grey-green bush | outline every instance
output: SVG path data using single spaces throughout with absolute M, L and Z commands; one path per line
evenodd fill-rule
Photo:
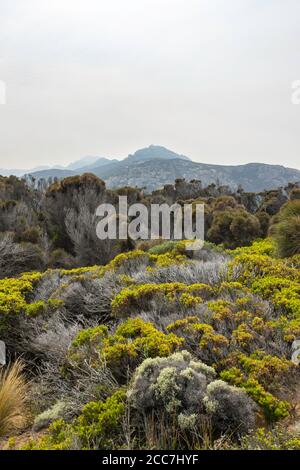
M 136 371 L 134 378 L 128 393 L 129 404 L 142 416 L 149 416 L 154 414 L 161 419 L 164 418 L 166 423 L 174 423 L 174 418 L 179 428 L 185 431 L 189 429 L 191 431 L 201 427 L 204 418 L 210 419 L 212 424 L 212 430 L 215 435 L 221 435 L 225 432 L 229 432 L 231 436 L 239 436 L 248 432 L 253 428 L 255 420 L 255 404 L 244 392 L 221 381 L 216 379 L 216 373 L 214 369 L 195 359 L 186 351 L 182 351 L 165 358 L 146 359 Z
M 227 433 L 240 436 L 248 433 L 255 427 L 255 405 L 251 398 L 242 390 L 236 387 L 234 387 L 221 380 L 217 380 L 209 384 L 207 388 L 207 393 L 204 399 L 205 406 L 207 411 L 210 415 L 214 431 L 223 434 Z

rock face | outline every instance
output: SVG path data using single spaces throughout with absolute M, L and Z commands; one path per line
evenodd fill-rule
M 139 150 L 123 160 L 99 165 L 96 164 L 88 169 L 106 182 L 107 187 L 114 188 L 126 186 L 136 187 L 145 187 L 149 192 L 174 182 L 178 178 L 183 178 L 188 181 L 195 179 L 201 180 L 203 187 L 213 183 L 226 185 L 235 190 L 241 185 L 245 191 L 258 192 L 285 186 L 289 183 L 300 182 L 300 170 L 287 168 L 279 165 L 270 165 L 258 163 L 252 163 L 244 165 L 234 166 L 213 165 L 194 162 L 182 155 L 177 154 L 163 147 L 153 145 L 147 148 Z M 31 173 L 35 178 L 62 177 L 74 175 L 74 171 L 67 170 L 53 170 Z M 75 169 L 77 174 L 86 173 L 87 167 Z

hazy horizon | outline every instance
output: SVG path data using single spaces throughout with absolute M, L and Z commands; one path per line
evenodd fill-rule
M 100 0 L 51 0 L 1 0 L 0 35 L 0 81 L 5 82 L 7 103 L 0 105 L 0 168 L 25 169 L 43 165 L 64 166 L 87 155 L 121 159 L 138 149 L 152 144 L 164 146 L 197 162 L 232 165 L 254 162 L 277 164 L 300 169 L 300 107 L 291 103 L 291 83 L 300 78 L 299 29 L 300 5 L 299 0 L 188 0 L 111 0 L 107 2 Z
M 48 164 L 39 164 L 33 167 L 0 167 L 0 169 L 7 170 L 14 170 L 18 171 L 23 170 L 32 170 L 39 171 L 39 168 L 58 169 L 60 168 L 67 169 L 69 164 L 73 163 L 78 162 L 87 158 L 94 158 L 96 162 L 98 159 L 105 158 L 112 161 L 112 162 L 116 160 L 120 161 L 126 158 L 137 150 L 142 150 L 140 149 L 136 149 L 127 155 L 119 156 L 102 156 L 104 155 L 92 156 L 92 155 L 80 157 L 80 158 L 68 161 L 66 164 L 57 163 L 51 164 L 51 162 Z M 209 165 L 214 165 L 214 162 L 207 162 L 197 161 L 190 157 L 190 156 L 183 153 L 182 155 L 186 156 L 192 161 L 199 163 L 205 163 Z M 253 164 L 260 164 L 258 163 L 267 164 L 273 164 L 271 163 L 262 162 L 254 161 L 248 161 L 250 162 L 245 162 L 240 165 L 255 163 Z M 225 163 L 224 162 L 223 166 L 238 166 L 241 164 L 235 163 L 237 164 Z M 294 167 L 289 167 L 284 164 L 277 164 L 279 165 L 293 169 L 292 168 Z M 172 151 L 176 153 L 176 149 L 168 148 L 167 149 Z M 151 145 L 167 148 L 161 145 L 149 144 Z M 83 164 L 82 163 L 82 167 L 91 163 Z M 295 167 L 294 169 L 300 169 Z M 277 165 L 276 163 L 272 165 Z

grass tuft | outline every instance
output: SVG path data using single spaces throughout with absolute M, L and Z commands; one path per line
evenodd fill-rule
M 23 427 L 26 421 L 25 406 L 28 385 L 23 374 L 24 366 L 22 361 L 18 360 L 0 373 L 0 436 L 6 436 L 10 431 Z

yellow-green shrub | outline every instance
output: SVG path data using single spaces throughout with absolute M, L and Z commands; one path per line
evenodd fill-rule
M 69 358 L 75 361 L 83 361 L 87 354 L 90 359 L 100 360 L 104 361 L 118 379 L 124 380 L 129 372 L 147 357 L 162 357 L 170 355 L 175 351 L 181 348 L 184 340 L 172 334 L 165 334 L 161 331 L 157 330 L 152 323 L 145 322 L 140 318 L 129 319 L 117 327 L 116 331 L 112 334 L 108 334 L 108 329 L 104 326 L 99 326 L 79 332 L 72 344 L 72 348 L 69 352 Z
M 41 273 L 27 273 L 17 278 L 6 278 L 0 281 L 0 314 L 7 315 L 14 315 L 26 310 L 27 304 L 27 299 L 30 293 L 33 291 L 34 287 L 42 277 Z
M 151 300 L 155 298 L 160 299 L 167 299 L 167 301 L 172 302 L 178 300 L 180 303 L 180 298 L 182 294 L 189 294 L 196 297 L 207 298 L 211 296 L 214 290 L 209 286 L 205 284 L 196 284 L 188 285 L 181 283 L 164 283 L 162 284 L 145 284 L 123 289 L 113 300 L 111 304 L 112 308 L 112 313 L 115 315 L 123 315 L 121 316 L 130 315 L 135 310 L 143 310 Z
M 104 325 L 100 325 L 93 328 L 84 329 L 79 332 L 75 338 L 72 343 L 72 347 L 77 348 L 83 346 L 87 346 L 90 348 L 98 346 L 108 335 L 108 327 Z
M 229 368 L 231 369 L 224 370 L 220 373 L 220 377 L 224 380 L 236 386 L 243 388 L 256 403 L 262 407 L 265 416 L 268 421 L 277 421 L 288 416 L 291 408 L 288 402 L 279 400 L 270 393 L 266 391 L 262 385 L 255 379 L 251 377 L 249 378 L 245 378 L 241 370 L 235 367 Z
M 42 301 L 36 301 L 36 302 L 29 304 L 26 305 L 25 310 L 26 315 L 33 317 L 41 315 L 46 311 L 47 306 L 46 302 Z
M 296 370 L 296 366 L 289 360 L 275 356 L 268 355 L 261 351 L 258 351 L 249 356 L 242 354 L 238 356 L 239 363 L 243 369 L 248 375 L 257 380 L 267 388 L 278 388 L 283 381 L 288 382 L 288 380 Z
M 247 324 L 243 323 L 242 323 L 233 331 L 232 335 L 235 340 L 238 344 L 240 346 L 243 348 L 248 348 L 249 344 L 251 344 L 252 340 L 254 339 L 254 335 L 253 334 L 250 330 Z
M 104 401 L 95 402 L 91 402 L 85 405 L 80 416 L 71 423 L 67 423 L 62 420 L 58 420 L 51 424 L 49 430 L 49 434 L 45 436 L 38 442 L 31 441 L 22 448 L 26 450 L 65 450 L 77 448 L 88 450 L 91 449 L 106 449 L 111 450 L 122 444 L 122 422 L 125 412 L 126 394 L 124 390 L 120 389 Z
M 217 333 L 211 325 L 199 322 L 199 318 L 191 316 L 176 321 L 167 326 L 167 330 L 175 332 L 178 336 L 182 336 L 186 340 L 186 344 L 193 346 L 197 344 L 200 349 L 205 353 L 205 358 L 211 361 L 223 356 L 229 344 L 228 340 L 224 335 Z
M 241 443 L 243 449 L 268 450 L 272 451 L 287 450 L 300 450 L 300 438 L 298 434 L 296 435 L 285 427 L 279 426 L 281 427 L 276 427 L 270 430 L 263 428 L 258 429 L 256 432 L 242 439 Z
M 274 255 L 276 246 L 274 240 L 271 238 L 265 238 L 267 239 L 258 240 L 254 241 L 250 246 L 245 246 L 236 248 L 233 250 L 227 250 L 228 253 L 235 256 L 237 255 L 246 254 L 250 254 L 265 255 L 270 256 Z

